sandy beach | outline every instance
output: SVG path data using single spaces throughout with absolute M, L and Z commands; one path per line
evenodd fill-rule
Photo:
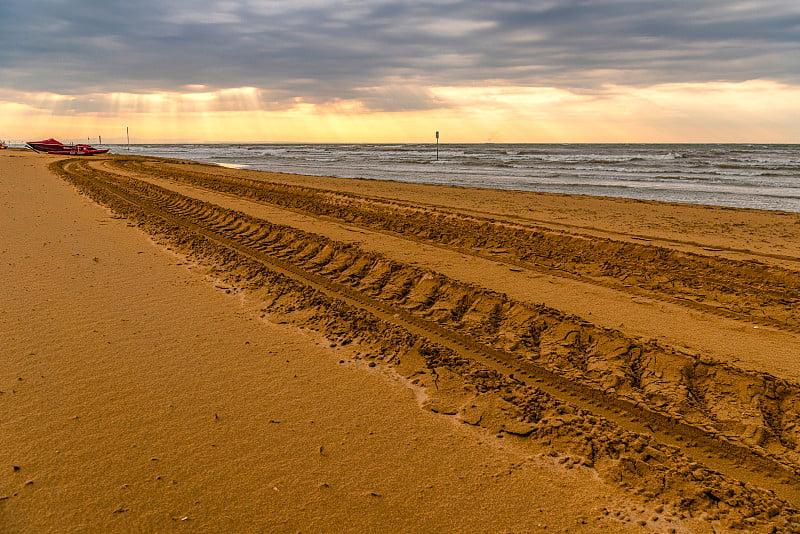
M 0 532 L 428 532 L 800 532 L 800 214 L 576 196 L 514 192 L 267 173 L 138 156 L 62 158 L 13 149 L 0 152 L 0 414 Z

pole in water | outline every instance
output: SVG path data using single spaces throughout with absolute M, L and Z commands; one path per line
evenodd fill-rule
M 130 142 L 129 131 L 129 127 L 126 126 L 127 144 L 127 149 L 129 152 L 130 148 Z
M 102 139 L 101 135 L 98 135 L 99 142 L 97 143 L 100 145 L 102 145 Z
M 438 162 L 439 158 L 439 131 L 437 131 L 435 132 L 436 142 L 436 159 Z

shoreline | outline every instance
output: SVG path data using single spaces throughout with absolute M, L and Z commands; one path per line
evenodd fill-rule
M 479 145 L 459 144 L 447 145 L 449 152 L 441 161 L 433 161 L 432 145 L 412 144 L 385 145 L 272 144 L 190 145 L 141 145 L 142 154 L 246 165 L 255 170 L 277 170 L 291 173 L 386 179 L 408 183 L 429 183 L 439 185 L 460 185 L 520 191 L 549 191 L 554 193 L 600 195 L 615 198 L 648 198 L 653 200 L 800 212 L 797 191 L 791 169 L 796 168 L 799 156 L 792 145 L 638 145 L 634 144 L 574 145 L 551 144 L 547 145 Z
M 505 219 L 511 221 L 517 220 L 596 235 L 603 235 L 619 238 L 642 237 L 667 246 L 718 247 L 732 252 L 753 253 L 767 257 L 776 250 L 791 252 L 787 254 L 775 253 L 776 259 L 800 260 L 800 247 L 792 246 L 794 236 L 800 241 L 800 234 L 794 226 L 800 226 L 800 212 L 771 210 L 575 194 L 493 189 L 454 185 L 424 184 L 365 178 L 347 178 L 245 169 L 227 169 L 226 174 L 233 176 L 236 172 L 255 179 L 359 194 L 369 189 L 369 197 L 413 202 Z M 195 164 L 201 166 L 214 164 L 179 159 L 153 157 L 177 165 Z M 772 230 L 776 225 L 783 234 L 776 239 Z M 486 204 L 498 206 L 490 210 L 484 209 Z M 748 243 L 752 248 L 741 248 L 741 243 Z M 678 229 L 673 221 L 684 222 Z M 467 198 L 472 192 L 478 201 Z
M 800 238 L 793 227 L 800 225 L 800 212 L 653 200 L 580 194 L 497 189 L 458 185 L 421 183 L 359 177 L 343 177 L 241 168 L 215 162 L 156 156 L 132 155 L 121 153 L 107 156 L 158 161 L 181 168 L 185 165 L 204 166 L 226 170 L 230 176 L 239 173 L 257 180 L 272 181 L 359 194 L 368 188 L 370 197 L 411 201 L 436 207 L 459 208 L 458 203 L 464 201 L 463 195 L 449 201 L 446 191 L 474 193 L 481 200 L 472 202 L 466 207 L 460 207 L 460 211 L 548 225 L 575 231 L 621 238 L 628 236 L 644 237 L 660 244 L 691 245 L 701 248 L 719 246 L 724 250 L 770 256 L 772 248 L 786 249 L 792 241 L 788 236 Z M 791 254 L 772 254 L 777 259 L 800 261 L 800 247 L 791 247 Z M 763 226 L 779 226 L 786 234 L 776 240 L 770 231 L 757 231 Z M 692 228 L 685 226 L 676 231 L 672 220 L 683 220 L 697 225 L 696 234 L 691 233 Z M 740 249 L 735 246 L 735 241 L 755 243 L 755 249 Z M 479 210 L 485 203 L 496 204 L 503 207 L 492 211 Z M 586 212 L 607 211 L 610 219 L 595 215 Z M 755 234 L 738 232 L 742 225 Z M 423 197 L 430 197 L 437 202 L 421 202 Z M 703 242 L 703 237 L 719 240 Z M 537 212 L 534 217 L 526 212 Z M 651 233 L 646 233 L 645 228 L 652 229 Z

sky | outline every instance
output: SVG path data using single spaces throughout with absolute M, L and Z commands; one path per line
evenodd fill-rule
M 616 0 L 406 0 L 242 0 L 220 1 L 198 0 L 71 0 L 0 0 L 0 139 L 96 139 L 100 134 L 105 142 L 124 142 L 127 127 L 134 142 L 427 142 L 440 130 L 442 142 L 735 142 L 800 143 L 800 3 L 795 0 L 678 0 L 638 1 Z

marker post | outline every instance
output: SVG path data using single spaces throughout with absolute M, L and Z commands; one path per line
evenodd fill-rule
M 439 158 L 439 131 L 437 131 L 435 132 L 436 142 L 436 159 L 438 162 Z

